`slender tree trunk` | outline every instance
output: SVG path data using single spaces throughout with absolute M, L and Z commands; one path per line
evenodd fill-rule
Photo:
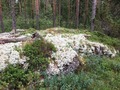
M 27 4 L 26 0 L 24 0 L 24 14 L 25 24 L 27 24 L 27 12 L 26 14 L 27 9 L 26 2 Z
M 93 0 L 92 7 L 92 11 L 91 24 L 91 31 L 95 30 L 94 29 L 95 24 L 95 20 L 96 10 L 97 0 Z
M 79 24 L 79 7 L 80 3 L 79 5 L 80 1 L 81 0 L 76 0 L 76 28 L 78 28 Z
M 45 1 L 45 14 L 48 7 L 48 2 L 50 1 L 46 0 Z
M 59 26 L 61 26 L 61 0 L 59 0 Z
M 101 6 L 101 0 L 97 0 L 97 16 L 100 20 L 100 18 Z
M 22 7 L 21 0 L 19 0 L 19 14 L 22 15 Z
M 39 24 L 39 9 L 40 1 L 39 0 L 35 0 L 35 6 L 36 18 L 36 29 L 39 30 L 40 29 Z
M 16 21 L 15 8 L 15 0 L 10 0 L 11 2 L 11 9 L 12 21 L 12 32 L 15 33 L 16 33 Z
M 34 18 L 34 14 L 35 10 L 34 6 L 35 8 L 35 3 L 34 5 L 35 1 L 33 0 L 31 0 L 32 8 L 31 6 L 32 11 L 31 9 L 31 16 L 33 20 Z
M 56 0 L 53 0 L 53 27 L 56 27 Z
M 0 1 L 0 23 L 2 32 L 4 32 L 4 27 L 2 14 L 2 4 L 1 0 Z
M 68 0 L 68 26 L 70 22 L 70 0 Z
M 88 8 L 89 0 L 85 0 L 85 9 L 84 22 L 84 28 L 86 28 L 86 26 L 88 18 Z

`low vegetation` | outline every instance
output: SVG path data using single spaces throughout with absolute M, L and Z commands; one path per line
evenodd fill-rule
M 27 70 L 24 66 L 24 65 L 19 64 L 15 65 L 9 65 L 4 71 L 0 72 L 0 88 L 1 90 L 6 89 L 13 90 L 11 89 L 20 90 L 22 89 L 27 90 L 31 89 L 36 90 L 47 90 L 45 89 L 52 90 L 77 90 L 119 90 L 120 88 L 120 57 L 119 55 L 112 59 L 107 57 L 94 56 L 84 57 L 85 63 L 83 66 L 78 68 L 75 72 L 65 75 L 49 76 L 44 72 L 48 65 L 50 61 L 50 57 L 51 53 L 56 51 L 56 49 L 53 44 L 49 43 L 44 40 L 36 40 L 32 43 L 27 43 L 23 49 L 23 54 L 27 56 L 29 59 L 28 61 L 27 59 L 28 66 Z M 112 46 L 119 47 L 119 40 L 114 38 L 111 38 L 105 35 L 98 32 L 92 32 L 94 33 L 84 31 L 84 33 L 90 34 L 92 36 L 88 38 L 91 40 L 101 42 Z M 76 33 L 83 33 L 83 31 L 76 31 Z
M 50 61 L 50 59 L 48 59 L 52 53 L 52 51 L 56 51 L 56 50 L 53 44 L 47 42 L 43 40 L 37 40 L 32 43 L 30 45 L 29 43 L 25 45 L 24 50 L 23 48 L 24 54 L 25 56 L 29 57 L 28 63 L 29 63 L 28 69 L 36 71 L 37 70 L 45 70 L 47 67 Z

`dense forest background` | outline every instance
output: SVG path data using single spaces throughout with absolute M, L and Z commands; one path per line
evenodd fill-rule
M 4 18 L 2 19 L 0 19 L 2 29 L 3 28 L 5 29 L 1 31 L 8 31 L 12 30 L 13 27 L 16 28 L 26 29 L 31 28 L 40 29 L 44 29 L 52 27 L 58 27 L 58 26 L 62 27 L 73 28 L 93 30 L 102 32 L 110 36 L 116 37 L 120 38 L 120 1 L 118 0 L 15 0 L 0 0 L 1 1 L 0 10 L 0 18 Z M 12 20 L 14 24 L 12 27 Z M 2 20 L 3 22 L 3 23 L 1 22 Z

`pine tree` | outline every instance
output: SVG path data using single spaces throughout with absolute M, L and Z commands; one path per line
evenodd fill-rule
M 15 8 L 15 0 L 10 0 L 11 4 L 11 10 L 12 22 L 12 32 L 15 33 L 16 33 L 16 21 Z
M 53 27 L 56 27 L 56 0 L 53 0 Z
M 83 25 L 84 23 L 84 28 L 86 28 L 87 24 L 86 26 L 88 19 L 88 8 L 89 0 L 85 0 L 85 11 L 84 20 Z
M 59 26 L 61 26 L 61 0 L 59 0 L 59 7 L 58 5 L 59 11 Z
M 76 28 L 78 28 L 79 24 L 79 7 L 80 3 L 79 5 L 80 1 L 81 0 L 76 0 Z
M 0 23 L 2 32 L 4 32 L 4 27 L 2 14 L 2 4 L 1 0 L 0 1 Z
M 70 0 L 68 0 L 68 22 L 67 20 L 69 26 L 70 20 L 69 22 L 70 18 Z
M 39 17 L 40 19 L 39 15 L 39 11 L 40 1 L 39 0 L 35 0 L 35 6 L 36 18 L 36 29 L 39 30 L 40 29 L 39 24 Z
M 95 30 L 94 29 L 95 24 L 95 20 L 96 10 L 97 0 L 93 0 L 92 7 L 92 11 L 91 24 L 91 31 Z

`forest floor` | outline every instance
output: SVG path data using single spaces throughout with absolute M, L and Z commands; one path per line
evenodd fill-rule
M 45 85 L 40 85 L 37 87 L 42 88 L 46 88 L 46 86 L 52 88 L 51 90 L 54 88 L 61 88 L 61 90 L 64 86 L 64 90 L 69 89 L 67 90 L 74 89 L 78 89 L 82 88 L 83 89 L 87 89 L 87 88 L 91 90 L 93 89 L 106 90 L 111 90 L 116 89 L 114 90 L 119 90 L 120 88 L 119 83 L 120 85 L 120 58 L 119 54 L 120 46 L 120 40 L 113 38 L 107 36 L 99 32 L 90 32 L 86 30 L 78 30 L 63 28 L 48 28 L 50 29 L 42 30 L 38 31 L 33 29 L 25 30 L 18 29 L 18 33 L 14 34 L 8 33 L 1 33 L 0 36 L 0 65 L 0 70 L 3 70 L 9 64 L 16 64 L 18 63 L 25 64 L 27 57 L 22 55 L 21 57 L 22 49 L 26 43 L 31 43 L 38 39 L 43 40 L 46 42 L 48 42 L 52 43 L 55 47 L 57 51 L 56 52 L 52 52 L 51 56 L 49 57 L 51 60 L 47 69 L 46 70 L 47 74 L 52 75 L 58 75 L 62 73 L 67 75 L 63 77 L 57 77 L 49 78 L 49 81 L 45 82 Z M 74 71 L 76 72 L 72 74 L 69 72 L 72 72 Z M 52 83 L 52 82 L 56 82 L 57 83 Z M 65 81 L 62 80 L 64 79 Z

